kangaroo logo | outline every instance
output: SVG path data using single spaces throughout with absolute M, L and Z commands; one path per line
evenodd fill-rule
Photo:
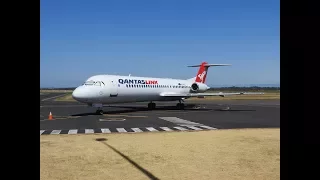
M 204 79 L 205 74 L 206 76 L 206 71 L 203 71 L 202 73 L 198 75 L 199 79 L 200 77 L 201 83 L 203 83 Z

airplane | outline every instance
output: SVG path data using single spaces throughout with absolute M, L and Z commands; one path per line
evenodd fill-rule
M 97 108 L 96 113 L 101 115 L 104 113 L 102 109 L 104 105 L 107 105 L 121 103 L 144 102 L 148 102 L 148 109 L 156 109 L 156 101 L 179 101 L 177 104 L 177 108 L 184 109 L 185 105 L 181 101 L 193 97 L 202 98 L 206 96 L 219 96 L 223 97 L 229 95 L 256 94 L 265 94 L 263 93 L 245 93 L 241 92 L 229 93 L 206 93 L 204 92 L 211 88 L 205 84 L 208 70 L 210 66 L 231 66 L 231 64 L 208 64 L 207 62 L 203 62 L 199 65 L 193 65 L 187 67 L 199 67 L 198 73 L 195 77 L 188 79 L 180 79 L 162 78 L 148 77 L 113 75 L 95 75 L 90 77 L 81 85 L 73 91 L 72 96 L 78 102 L 87 104 L 88 106 Z

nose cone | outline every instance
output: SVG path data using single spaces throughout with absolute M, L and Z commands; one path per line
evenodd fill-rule
M 76 88 L 73 92 L 72 95 L 73 99 L 74 99 L 81 102 L 85 101 L 86 97 L 87 99 L 86 91 L 84 91 L 84 90 L 80 88 Z

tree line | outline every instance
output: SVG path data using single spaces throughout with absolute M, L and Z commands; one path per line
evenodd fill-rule
M 278 91 L 276 90 L 280 91 L 280 87 L 260 87 L 256 86 L 248 87 L 241 87 L 233 86 L 231 87 L 219 87 L 211 88 L 208 90 L 221 91 Z M 77 87 L 65 87 L 63 88 L 40 88 L 40 90 L 73 90 Z
M 233 86 L 231 87 L 219 87 L 211 88 L 208 90 L 221 91 L 280 91 L 280 87 L 260 87 L 256 86 L 246 87 L 241 87 Z

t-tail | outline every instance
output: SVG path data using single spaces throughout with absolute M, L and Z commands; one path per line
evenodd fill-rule
M 206 81 L 206 79 L 209 67 L 214 66 L 231 66 L 231 64 L 208 64 L 207 62 L 203 62 L 199 65 L 195 65 L 189 66 L 187 67 L 200 67 L 199 69 L 196 77 L 189 79 L 187 80 L 189 80 L 200 83 L 205 83 Z

